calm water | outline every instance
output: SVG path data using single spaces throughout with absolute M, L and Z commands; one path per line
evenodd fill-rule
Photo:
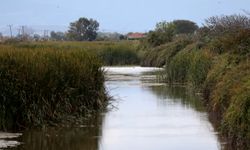
M 112 96 L 116 99 L 113 103 L 115 107 L 110 111 L 97 116 L 84 125 L 80 125 L 74 128 L 62 128 L 26 131 L 18 137 L 14 136 L 9 138 L 1 137 L 5 133 L 0 133 L 0 147 L 4 147 L 2 143 L 6 143 L 10 142 L 10 146 L 17 146 L 9 149 L 42 150 L 217 150 L 221 148 L 217 135 L 208 119 L 207 113 L 204 110 L 200 101 L 197 97 L 190 95 L 186 89 L 182 87 L 170 87 L 156 82 L 156 77 L 153 72 L 159 69 L 153 68 L 129 67 L 110 67 L 105 69 L 107 70 L 107 77 L 106 86 Z

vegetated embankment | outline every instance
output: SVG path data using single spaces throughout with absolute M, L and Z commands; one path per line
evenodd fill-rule
M 164 66 L 165 68 L 164 77 L 167 82 L 172 84 L 177 83 L 183 83 L 192 87 L 196 92 L 203 93 L 211 117 L 217 124 L 218 129 L 228 140 L 231 145 L 234 149 L 250 149 L 250 29 L 250 20 L 248 17 L 236 15 L 230 16 L 214 17 L 207 19 L 207 25 L 197 30 L 195 34 L 183 36 L 176 35 L 171 42 L 167 42 L 158 46 L 144 49 L 144 57 L 141 65 L 152 66 Z
M 104 85 L 104 78 L 103 71 L 101 68 L 102 64 L 96 56 L 83 50 L 77 49 L 75 50 L 71 49 L 67 50 L 58 48 L 42 48 L 37 46 L 33 47 L 19 47 L 11 45 L 0 45 L 0 129 L 4 130 L 11 129 L 18 129 L 34 127 L 40 127 L 46 125 L 54 125 L 73 118 L 78 118 L 85 117 L 90 114 L 104 109 L 107 104 L 107 97 Z

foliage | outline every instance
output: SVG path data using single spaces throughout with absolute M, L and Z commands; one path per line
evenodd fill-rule
M 139 64 L 139 60 L 138 56 L 136 52 L 132 50 L 126 49 L 126 47 L 120 47 L 114 48 L 116 47 L 111 47 L 104 50 L 100 51 L 100 53 L 98 54 L 101 59 L 102 61 L 103 59 L 104 64 L 109 66 L 116 65 L 132 65 Z
M 116 41 L 123 40 L 125 39 L 124 35 L 120 34 L 116 32 L 111 33 L 113 32 L 98 32 L 96 40 L 99 41 Z
M 95 55 L 106 65 L 111 65 L 110 61 L 112 61 L 112 65 L 138 65 L 139 63 L 139 52 L 137 51 L 138 47 L 138 41 L 106 41 L 78 42 L 61 41 L 59 42 L 55 41 L 51 41 L 49 42 L 22 42 L 12 43 L 11 45 L 15 48 L 27 48 L 34 49 L 32 48 L 43 49 L 51 49 L 62 50 L 84 50 Z
M 141 59 L 141 65 L 144 66 L 154 66 L 161 67 L 168 64 L 172 57 L 178 53 L 178 51 L 182 50 L 184 48 L 191 42 L 189 39 L 185 38 L 181 38 L 179 39 L 174 41 L 148 50 L 148 49 L 146 50 Z
M 107 103 L 107 99 L 103 83 L 104 82 L 103 73 L 101 68 L 102 62 L 107 65 L 128 65 L 140 63 L 137 53 L 137 48 L 138 42 L 134 41 L 106 42 L 58 42 L 54 41 L 48 42 L 22 42 L 19 41 L 0 45 L 0 107 L 0 129 L 16 129 L 33 127 L 47 125 L 56 125 L 62 121 L 67 120 L 70 116 L 78 118 L 103 109 Z M 109 54 L 113 57 L 109 61 Z
M 174 20 L 173 23 L 175 27 L 175 34 L 191 34 L 195 32 L 198 28 L 198 25 L 197 27 L 196 23 L 193 22 L 188 20 Z
M 237 15 L 232 15 L 228 16 L 217 16 L 208 18 L 204 26 L 200 28 L 193 34 L 186 34 L 190 41 L 178 48 L 176 46 L 181 44 L 184 41 L 178 40 L 179 34 L 174 34 L 170 42 L 158 42 L 156 47 L 149 47 L 141 46 L 144 50 L 142 61 L 143 65 L 154 66 L 161 66 L 165 65 L 165 70 L 166 82 L 173 83 L 185 83 L 192 86 L 197 91 L 203 91 L 203 95 L 210 112 L 216 115 L 215 119 L 220 130 L 228 139 L 233 148 L 250 149 L 250 142 L 250 87 L 250 21 L 249 16 Z M 153 39 L 163 39 L 154 31 L 154 35 Z M 160 28 L 164 27 L 164 24 L 159 24 Z M 142 45 L 146 45 L 146 41 L 142 41 Z M 175 23 L 175 31 L 178 29 L 177 25 Z
M 207 50 L 201 50 L 196 48 L 196 44 L 190 44 L 183 49 L 181 50 L 169 60 L 169 64 L 167 66 L 166 64 L 167 81 L 170 83 L 185 83 L 190 82 L 193 87 L 197 89 L 201 88 L 203 86 L 204 82 L 206 79 L 208 71 L 209 71 L 212 64 L 212 58 L 213 56 L 211 52 Z
M 213 57 L 212 53 L 208 50 L 195 50 L 193 53 L 191 60 L 191 62 L 189 70 L 189 79 L 193 86 L 197 89 L 202 88 L 205 80 L 206 80 L 209 69 L 210 70 L 212 63 L 212 57 Z
M 0 52 L 0 106 L 0 129 L 15 129 L 46 125 L 55 124 L 59 123 L 68 116 L 84 116 L 92 112 L 103 109 L 106 104 L 106 96 L 104 86 L 104 79 L 101 64 L 97 58 L 93 54 L 88 54 L 82 50 L 63 50 L 51 48 L 45 48 L 36 47 L 30 48 L 14 47 L 7 45 L 1 45 Z
M 183 50 L 175 55 L 171 60 L 168 66 L 167 67 L 167 78 L 168 82 L 173 83 L 183 83 L 187 82 L 189 69 L 191 65 L 191 61 L 192 53 L 191 54 L 189 50 Z
M 57 32 L 53 31 L 50 33 L 50 37 L 52 40 L 61 41 L 62 41 L 67 39 L 66 34 L 62 32 Z
M 242 55 L 245 55 L 249 53 L 250 51 L 249 47 L 250 45 L 250 29 L 241 29 L 234 33 L 226 33 L 222 36 L 217 37 L 210 41 L 212 42 L 209 43 L 210 49 L 211 49 L 215 52 L 219 53 L 220 54 L 226 52 L 230 52 Z
M 193 34 L 198 28 L 198 26 L 194 22 L 187 20 L 175 20 L 171 22 L 164 21 L 157 23 L 154 31 L 150 31 L 148 34 L 146 39 L 141 42 L 146 46 L 142 46 L 145 47 L 156 47 L 169 42 L 173 41 L 174 37 L 179 35 L 182 34 Z
M 99 27 L 99 23 L 96 20 L 84 18 L 79 18 L 77 21 L 70 23 L 70 26 L 68 32 L 68 36 L 70 40 L 83 41 L 92 41 L 96 39 L 97 35 L 97 31 Z
M 145 39 L 147 43 L 150 47 L 155 47 L 168 42 L 171 42 L 174 35 L 174 31 L 175 27 L 173 23 L 168 23 L 170 22 L 162 21 L 164 22 L 160 22 L 156 24 L 156 27 L 154 31 L 149 32 L 146 39 Z
M 248 63 L 248 59 L 244 60 L 238 64 L 236 64 L 234 59 L 230 55 L 226 55 L 222 58 L 227 58 L 227 63 L 223 63 L 222 67 L 216 67 L 217 71 L 220 68 L 221 71 L 217 76 L 214 80 L 213 85 L 210 84 L 209 91 L 210 89 L 210 97 L 211 111 L 217 112 L 221 119 L 222 120 L 221 125 L 221 130 L 230 140 L 237 147 L 250 147 L 249 138 L 250 140 L 250 130 L 249 126 L 250 120 L 249 121 L 250 101 L 249 97 L 250 95 L 249 91 L 250 83 L 250 64 Z M 215 70 L 211 70 L 209 74 L 211 79 L 211 74 L 215 74 Z
M 238 31 L 238 29 L 249 29 L 250 27 L 250 21 L 249 17 L 242 15 L 231 15 L 227 16 L 214 16 L 209 18 L 205 20 L 205 26 L 209 29 L 211 34 L 216 35 L 222 35 L 226 32 L 234 33 Z
M 165 33 L 169 32 L 173 32 L 175 29 L 175 24 L 171 23 L 173 22 L 161 21 L 163 22 L 159 22 L 156 24 L 155 31 L 162 32 L 167 32 Z

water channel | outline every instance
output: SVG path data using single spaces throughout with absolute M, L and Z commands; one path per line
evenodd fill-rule
M 130 67 L 106 67 L 106 76 L 107 80 L 105 84 L 110 94 L 115 100 L 112 104 L 112 109 L 95 117 L 87 123 L 74 128 L 54 128 L 42 130 L 33 130 L 25 131 L 20 134 L 0 133 L 0 143 L 5 143 L 5 145 L 1 144 L 3 148 L 10 147 L 7 149 L 24 150 L 221 150 L 221 145 L 217 133 L 208 119 L 208 115 L 205 110 L 199 97 L 193 95 L 184 87 L 170 87 L 165 84 L 157 82 L 155 73 L 160 68 Z M 6 138 L 5 134 L 9 135 L 11 138 Z

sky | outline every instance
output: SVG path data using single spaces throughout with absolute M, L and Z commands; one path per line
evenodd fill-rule
M 153 29 L 156 23 L 164 20 L 169 21 L 177 19 L 187 19 L 196 22 L 200 27 L 206 18 L 217 15 L 226 15 L 244 13 L 243 10 L 250 11 L 250 0 L 1 0 L 0 5 L 0 32 L 9 33 L 7 25 L 13 25 L 13 32 L 17 32 L 17 28 L 23 25 L 30 27 L 37 31 L 46 29 L 51 30 L 67 30 L 69 23 L 75 21 L 79 18 L 82 17 L 92 18 L 96 20 L 100 23 L 100 31 L 107 32 L 119 32 L 124 33 L 132 31 L 133 32 L 146 32 Z

